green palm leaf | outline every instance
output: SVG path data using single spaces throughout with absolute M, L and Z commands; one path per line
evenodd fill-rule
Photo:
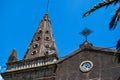
M 115 2 L 115 4 L 120 3 L 120 0 L 114 0 Z
M 83 14 L 83 17 L 89 16 L 88 15 L 96 10 L 105 6 L 108 6 L 112 4 L 117 5 L 117 3 L 119 7 L 116 11 L 115 14 L 109 24 L 109 29 L 115 29 L 116 26 L 118 21 L 120 20 L 120 0 L 106 0 L 102 2 L 97 4 L 97 5 L 94 6 L 89 10 Z M 118 40 L 116 47 L 117 50 L 120 51 L 120 40 Z M 120 62 L 120 54 L 116 54 L 116 58 L 118 62 L 119 64 Z M 119 80 L 120 78 L 118 79 Z
M 87 16 L 92 12 L 102 7 L 107 6 L 115 2 L 115 0 L 106 0 L 104 1 L 100 3 L 99 3 L 90 9 L 90 10 L 83 14 L 84 17 Z
M 120 19 L 120 6 L 117 10 L 110 23 L 109 26 L 110 29 L 114 29 L 116 27 L 117 23 Z

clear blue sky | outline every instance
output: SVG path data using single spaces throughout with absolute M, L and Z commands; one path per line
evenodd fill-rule
M 119 33 L 120 27 L 117 27 L 114 31 L 110 31 L 108 27 L 109 22 L 114 14 L 114 12 L 117 6 L 113 7 L 113 6 L 106 8 L 107 7 L 98 10 L 90 15 L 90 16 L 83 18 L 82 17 L 83 13 L 92 7 L 92 6 L 101 1 L 102 0 L 50 0 L 49 11 L 49 16 L 52 24 L 52 28 L 54 35 L 54 36 L 58 50 L 59 57 L 62 57 L 70 53 L 79 48 L 79 45 L 83 43 L 84 41 L 84 37 L 78 34 L 86 27 L 93 31 L 93 33 L 88 37 L 88 41 L 92 43 L 94 46 L 106 48 L 110 47 L 115 48 L 116 42 L 120 37 Z M 13 48 L 16 48 L 19 60 L 20 59 L 22 59 L 33 36 L 42 18 L 46 12 L 47 2 L 47 0 L 0 0 L 0 49 L 0 66 L 5 64 Z

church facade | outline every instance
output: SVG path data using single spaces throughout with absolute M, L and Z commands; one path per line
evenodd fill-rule
M 70 54 L 63 58 L 59 59 L 57 50 L 52 31 L 51 26 L 50 20 L 48 14 L 45 14 L 39 25 L 27 50 L 22 60 L 18 60 L 17 57 L 16 50 L 13 49 L 13 50 L 10 55 L 6 64 L 7 66 L 6 72 L 2 73 L 2 78 L 3 76 L 4 80 L 118 80 L 120 77 L 120 63 L 119 65 L 116 61 L 115 63 L 115 58 L 116 50 L 109 49 L 105 48 L 96 47 L 94 46 L 90 43 L 86 41 L 82 44 L 80 46 L 77 50 L 74 51 Z

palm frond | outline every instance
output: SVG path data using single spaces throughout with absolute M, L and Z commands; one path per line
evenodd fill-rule
M 116 58 L 115 56 L 115 60 L 119 65 L 120 61 L 120 53 L 117 53 L 115 54 Z
M 115 6 L 117 3 L 120 3 L 120 0 L 115 0 L 114 2 Z
M 116 63 L 120 63 L 120 53 L 116 53 L 116 59 L 114 59 L 118 62 Z M 117 42 L 116 49 L 118 51 L 120 51 L 120 38 Z
M 117 41 L 116 49 L 119 50 L 120 50 L 120 40 Z
M 119 7 L 116 12 L 109 24 L 109 29 L 114 29 L 116 27 L 117 23 L 120 19 L 120 7 Z
M 83 14 L 83 17 L 87 16 L 92 12 L 102 7 L 107 6 L 115 2 L 115 0 L 106 0 L 102 2 L 97 4 L 97 5 L 94 6 L 89 10 Z

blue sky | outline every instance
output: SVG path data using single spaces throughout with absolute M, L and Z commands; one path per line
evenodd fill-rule
M 103 0 L 50 0 L 49 9 L 48 13 L 52 24 L 52 28 L 54 35 L 54 36 L 58 50 L 59 57 L 62 57 L 68 54 L 69 54 L 80 47 L 78 46 L 83 43 L 85 38 L 79 34 L 83 29 L 87 27 L 93 31 L 93 33 L 88 37 L 88 41 L 92 43 L 94 46 L 106 48 L 112 47 L 114 50 L 116 43 L 116 42 L 120 37 L 119 33 L 120 27 L 118 27 L 114 30 L 110 31 L 108 27 L 109 22 L 114 14 L 115 11 L 117 6 L 113 7 L 114 6 L 111 6 L 107 8 L 106 7 L 98 10 L 90 15 L 90 16 L 83 18 L 82 17 L 83 13 L 89 9 L 94 5 Z M 22 59 L 33 36 L 42 18 L 46 12 L 47 2 L 47 0 L 0 0 L 0 49 L 0 55 L 1 53 L 0 60 L 0 66 L 5 65 L 10 54 L 12 49 L 14 48 L 17 50 L 17 54 L 19 59 Z

